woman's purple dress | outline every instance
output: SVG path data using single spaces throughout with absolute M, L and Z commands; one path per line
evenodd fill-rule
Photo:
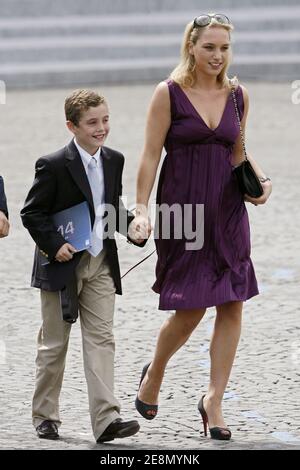
M 163 310 L 184 309 L 194 309 L 219 305 L 229 301 L 244 301 L 259 293 L 254 270 L 250 256 L 250 230 L 248 216 L 243 197 L 239 191 L 233 171 L 231 157 L 234 143 L 240 134 L 231 93 L 229 96 L 220 122 L 217 128 L 213 130 L 209 128 L 194 107 L 181 87 L 173 81 L 167 80 L 171 104 L 171 125 L 166 138 L 165 147 L 167 154 L 164 160 L 159 179 L 156 203 L 172 205 L 176 203 L 181 205 L 188 204 L 204 204 L 204 243 L 202 248 L 197 250 L 186 250 L 186 239 L 165 239 L 159 238 L 155 240 L 158 257 L 156 269 L 156 281 L 151 289 L 160 294 L 159 308 Z M 240 86 L 235 90 L 241 119 L 244 111 L 243 93 Z M 156 225 L 156 230 L 164 226 L 165 220 Z

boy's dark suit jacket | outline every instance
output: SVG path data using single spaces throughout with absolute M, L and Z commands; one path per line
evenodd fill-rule
M 71 278 L 83 252 L 76 253 L 70 261 L 61 263 L 54 260 L 56 253 L 66 241 L 56 229 L 53 224 L 50 215 L 85 201 L 89 204 L 92 226 L 95 218 L 92 195 L 86 173 L 78 150 L 72 140 L 67 146 L 50 155 L 40 158 L 36 163 L 35 179 L 27 197 L 21 213 L 22 222 L 36 243 L 34 262 L 31 286 L 50 291 L 56 291 L 64 288 Z M 122 193 L 122 174 L 124 163 L 124 156 L 120 153 L 107 147 L 102 147 L 102 154 L 105 188 L 105 202 L 114 206 L 117 211 L 116 231 L 122 229 L 121 217 L 126 219 L 124 223 L 126 231 L 123 235 L 127 236 L 127 229 L 134 217 L 132 213 L 127 211 L 119 198 Z M 122 294 L 119 263 L 116 242 L 113 236 L 104 240 L 104 247 L 107 251 L 107 258 L 115 284 L 117 294 Z M 43 266 L 41 253 L 48 257 L 50 264 Z
M 8 217 L 8 211 L 6 198 L 4 190 L 4 184 L 2 176 L 0 176 L 0 210 L 5 213 L 6 217 Z

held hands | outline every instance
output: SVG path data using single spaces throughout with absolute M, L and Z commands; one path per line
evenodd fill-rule
M 1 210 L 0 213 L 0 238 L 8 237 L 10 225 L 8 220 L 4 213 Z
M 249 196 L 246 194 L 244 198 L 244 200 L 251 203 L 255 205 L 255 206 L 265 204 L 269 197 L 272 191 L 272 185 L 271 181 L 265 181 L 267 182 L 262 182 L 261 184 L 263 188 L 263 195 L 258 198 L 253 198 Z
M 142 215 L 137 215 L 134 220 L 130 223 L 128 230 L 128 234 L 130 238 L 136 242 L 136 243 L 141 244 L 144 240 L 149 238 L 152 230 L 150 218 L 148 216 Z
M 56 254 L 55 259 L 60 262 L 66 262 L 72 259 L 73 258 L 73 254 L 76 253 L 77 250 L 70 244 L 69 243 L 65 243 L 58 251 Z

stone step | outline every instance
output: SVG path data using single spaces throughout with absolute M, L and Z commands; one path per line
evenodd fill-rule
M 174 11 L 197 10 L 199 14 L 203 12 L 212 11 L 225 12 L 225 10 L 237 7 L 237 2 L 239 8 L 256 7 L 260 7 L 262 4 L 267 7 L 272 8 L 283 5 L 282 0 L 238 0 L 200 0 L 159 0 L 86 0 L 50 0 L 1 0 L 1 18 L 18 17 L 29 17 L 56 16 L 60 17 L 72 15 L 93 15 L 106 14 L 147 13 L 155 11 Z M 286 7 L 291 6 L 299 6 L 299 0 L 285 0 Z
M 188 21 L 200 13 L 195 8 L 199 3 L 188 0 L 184 2 L 155 1 L 101 2 L 101 11 L 98 10 L 100 2 L 76 0 L 61 2 L 55 0 L 48 4 L 42 0 L 37 3 L 33 0 L 25 0 L 21 2 L 11 0 L 10 3 L 20 6 L 20 10 L 11 18 L 1 15 L 0 24 L 0 80 L 5 80 L 8 87 L 50 86 L 91 84 L 108 82 L 115 83 L 149 80 L 159 80 L 165 77 L 178 61 L 184 26 Z M 236 26 L 233 38 L 234 61 L 233 74 L 237 71 L 242 78 L 253 79 L 279 80 L 294 79 L 298 77 L 300 72 L 300 7 L 299 2 L 288 1 L 286 7 L 279 2 L 239 1 L 239 8 L 232 8 L 236 2 L 223 1 L 217 3 L 227 6 L 226 12 Z M 34 3 L 37 9 L 31 18 L 29 12 Z M 6 1 L 0 0 L 1 7 L 9 5 Z M 27 6 L 26 15 L 22 9 L 25 2 Z M 125 3 L 127 5 L 126 14 L 122 14 Z M 72 3 L 73 7 L 69 9 L 65 6 Z
M 178 61 L 178 57 L 155 58 L 157 59 L 148 58 L 133 60 L 97 60 L 58 62 L 49 62 L 25 64 L 9 64 L 1 67 L 1 77 L 5 82 L 8 88 L 21 88 L 73 86 L 88 86 L 104 84 L 139 83 L 146 81 L 158 81 L 166 78 Z M 275 81 L 290 80 L 292 75 L 295 80 L 298 76 L 300 67 L 300 54 L 272 55 L 268 54 L 257 56 L 250 55 L 236 56 L 233 64 L 230 69 L 230 75 L 237 75 L 242 80 L 266 80 Z
M 93 35 L 100 34 L 107 35 L 121 34 L 169 34 L 176 33 L 183 34 L 183 29 L 186 23 L 196 16 L 198 12 L 194 10 L 185 10 L 180 12 L 176 11 L 160 13 L 154 12 L 149 14 L 103 15 L 92 15 L 57 17 L 23 18 L 14 17 L 5 19 L 1 16 L 0 23 L 0 37 L 2 38 L 63 36 L 85 35 L 89 34 Z M 264 7 L 231 10 L 227 12 L 237 31 L 245 31 L 286 30 L 300 28 L 300 4 L 296 7 L 277 7 L 272 9 Z
M 165 57 L 175 57 L 180 51 L 181 35 L 174 34 L 172 35 L 122 35 L 122 43 L 118 36 L 77 36 L 42 38 L 38 42 L 36 38 L 14 39 L 3 39 L 0 43 L 0 64 L 31 62 L 43 63 L 46 59 L 56 61 L 90 60 L 117 59 L 125 58 L 129 59 Z M 296 53 L 300 51 L 300 30 L 286 31 L 248 32 L 236 32 L 234 36 L 233 49 L 235 54 L 267 54 L 275 54 Z

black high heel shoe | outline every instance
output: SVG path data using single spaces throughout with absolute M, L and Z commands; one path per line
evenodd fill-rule
M 231 432 L 228 428 L 216 427 L 212 427 L 214 428 L 209 428 L 210 435 L 212 439 L 221 440 L 230 440 L 231 438 Z M 204 408 L 204 403 L 203 403 L 205 395 L 203 395 L 198 404 L 198 409 L 200 414 L 202 418 L 204 430 L 204 435 L 207 436 L 207 428 L 209 424 L 208 421 L 208 417 L 206 412 Z
M 135 400 L 135 406 L 137 410 L 145 419 L 150 420 L 154 419 L 156 417 L 158 410 L 158 405 L 150 405 L 143 402 L 138 398 L 138 393 Z M 147 364 L 143 368 L 139 385 L 138 392 L 149 367 L 151 363 Z

